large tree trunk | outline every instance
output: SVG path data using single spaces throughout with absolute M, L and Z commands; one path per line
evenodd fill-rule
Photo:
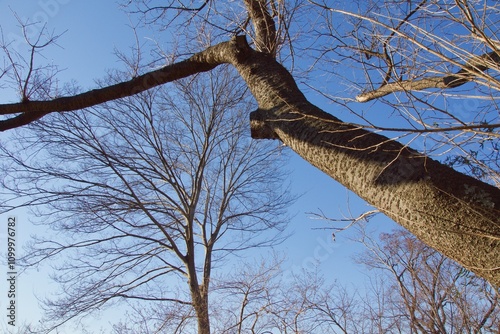
M 425 243 L 458 262 L 468 269 L 485 278 L 496 285 L 500 285 L 500 190 L 456 171 L 383 136 L 349 125 L 309 103 L 299 89 L 291 76 L 273 57 L 255 51 L 240 41 L 237 61 L 233 63 L 247 83 L 258 102 L 260 108 L 251 114 L 252 137 L 257 138 L 279 139 L 313 165 L 320 169 L 403 226 Z

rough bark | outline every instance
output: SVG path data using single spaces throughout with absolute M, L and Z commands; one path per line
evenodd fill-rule
M 208 309 L 208 294 L 203 293 L 203 287 L 200 288 L 197 283 L 195 287 L 191 285 L 191 295 L 193 303 L 193 307 L 195 311 L 196 315 L 198 332 L 200 334 L 211 334 L 210 327 L 210 323 Z
M 0 131 L 4 131 L 31 123 L 52 112 L 62 112 L 73 111 L 82 109 L 120 98 L 134 95 L 160 85 L 180 79 L 198 73 L 209 71 L 213 69 L 220 64 L 229 62 L 231 56 L 236 57 L 237 53 L 225 51 L 236 41 L 232 40 L 233 41 L 217 44 L 183 61 L 165 66 L 155 71 L 149 72 L 134 78 L 128 81 L 98 89 L 91 90 L 74 96 L 62 97 L 46 101 L 24 101 L 20 103 L 4 104 L 0 105 L 0 115 L 15 115 L 10 118 L 0 121 Z
M 415 235 L 422 241 L 460 263 L 465 267 L 495 284 L 500 286 L 500 190 L 456 171 L 383 136 L 350 125 L 321 110 L 307 101 L 290 74 L 272 57 L 246 47 L 239 53 L 242 60 L 234 64 L 247 83 L 260 107 L 251 114 L 252 137 L 257 138 L 278 138 L 302 157 L 379 209 Z
M 266 1 L 261 1 L 245 0 L 245 5 L 248 10 L 249 15 L 254 26 L 255 34 L 255 49 L 258 51 L 267 53 L 272 55 L 276 55 L 277 41 L 277 36 L 276 27 L 273 19 L 268 10 Z

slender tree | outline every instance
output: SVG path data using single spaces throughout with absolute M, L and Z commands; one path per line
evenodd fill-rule
M 222 64 L 231 64 L 243 78 L 258 104 L 258 109 L 250 113 L 252 136 L 257 139 L 278 139 L 316 167 L 323 171 L 403 226 L 425 243 L 495 284 L 500 284 L 500 213 L 500 190 L 494 186 L 458 172 L 403 144 L 357 125 L 345 122 L 310 103 L 298 87 L 293 77 L 276 58 L 280 46 L 291 39 L 287 29 L 279 30 L 276 24 L 288 13 L 280 2 L 260 0 L 243 0 L 244 7 L 232 2 L 227 12 L 216 6 L 217 2 L 206 1 L 199 4 L 140 2 L 147 6 L 142 12 L 153 16 L 153 20 L 169 19 L 168 13 L 187 14 L 190 19 L 198 15 L 211 24 L 236 36 L 208 47 L 181 61 L 177 61 L 159 69 L 116 84 L 82 93 L 62 97 L 46 94 L 46 100 L 36 100 L 24 94 L 28 89 L 20 89 L 23 102 L 0 105 L 0 113 L 6 117 L 0 125 L 2 130 L 23 126 L 52 113 L 73 111 L 149 90 L 160 85 L 203 72 L 210 71 Z M 497 45 L 494 38 L 496 33 L 495 26 L 486 25 L 479 33 L 486 51 L 471 59 L 446 58 L 448 67 L 443 70 L 447 75 L 425 78 L 423 86 L 416 85 L 419 78 L 409 77 L 413 85 L 400 80 L 391 85 L 392 76 L 388 75 L 384 87 L 371 90 L 381 92 L 391 87 L 390 92 L 401 86 L 403 90 L 418 89 L 455 89 L 459 84 L 469 82 L 471 77 L 485 79 L 486 85 L 494 85 L 497 79 L 482 70 L 497 68 Z M 484 2 L 457 1 L 453 5 L 487 9 L 480 17 L 495 21 L 496 7 Z M 453 42 L 445 39 L 442 44 L 420 43 L 418 38 L 414 38 L 414 45 L 435 55 Z M 400 33 L 399 26 L 410 20 L 403 16 L 395 27 L 387 26 L 389 37 L 394 33 L 403 39 L 407 36 Z M 19 79 L 20 87 L 30 84 L 29 77 Z M 485 126 L 481 123 L 466 127 L 480 130 Z M 239 11 L 244 14 L 234 17 L 227 13 Z M 251 37 L 252 45 L 248 43 L 242 31 Z M 320 4 L 320 9 L 332 12 L 331 8 Z M 421 31 L 426 27 L 412 26 L 414 30 Z M 212 15 L 225 21 L 211 20 Z M 168 21 L 164 26 L 173 26 L 173 21 Z M 459 69 L 450 74 L 450 67 Z M 363 50 L 364 55 L 373 56 Z
M 234 80 L 234 71 L 225 66 L 212 72 L 176 82 L 175 89 L 156 88 L 96 108 L 56 116 L 37 123 L 19 144 L 19 155 L 4 151 L 4 173 L 3 185 L 33 209 L 39 207 L 38 220 L 61 235 L 36 238 L 23 261 L 28 267 L 63 255 L 54 277 L 65 292 L 58 298 L 46 300 L 48 318 L 54 326 L 119 301 L 144 305 L 164 303 L 189 311 L 190 316 L 183 319 L 179 324 L 196 322 L 199 333 L 210 333 L 209 294 L 212 274 L 229 254 L 251 248 L 278 244 L 283 238 L 285 215 L 284 210 L 291 201 L 283 184 L 283 174 L 277 171 L 274 163 L 280 160 L 276 150 L 251 140 L 242 117 L 242 109 L 248 108 L 246 87 Z M 167 312 L 157 325 L 159 329 L 172 319 Z

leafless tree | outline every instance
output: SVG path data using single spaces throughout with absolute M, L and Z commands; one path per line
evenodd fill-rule
M 365 229 L 359 240 L 366 248 L 356 259 L 370 269 L 366 288 L 359 289 L 334 283 L 329 285 L 318 271 L 305 270 L 298 272 L 287 271 L 283 259 L 277 258 L 245 262 L 214 279 L 211 292 L 214 300 L 210 313 L 216 333 L 312 333 L 371 333 L 375 334 L 396 333 L 497 333 L 500 313 L 498 291 L 483 279 L 479 278 L 424 244 L 404 230 L 382 234 L 380 239 L 373 237 Z M 130 333 L 148 333 L 147 324 L 157 316 L 149 314 L 139 316 L 141 325 Z M 181 331 L 165 330 L 160 333 L 189 332 L 184 327 Z M 116 333 L 128 333 L 122 329 Z
M 387 137 L 368 129 L 363 125 L 345 122 L 310 103 L 298 87 L 295 80 L 275 56 L 278 51 L 276 43 L 281 40 L 276 24 L 280 18 L 278 1 L 246 0 L 239 2 L 221 3 L 213 1 L 188 4 L 173 1 L 166 3 L 153 1 L 139 2 L 151 4 L 150 10 L 160 6 L 160 12 L 167 28 L 179 23 L 192 30 L 194 25 L 187 26 L 187 22 L 200 18 L 206 23 L 219 29 L 218 42 L 182 60 L 178 59 L 159 69 L 98 89 L 62 97 L 47 95 L 45 100 L 33 100 L 1 105 L 0 112 L 5 118 L 0 125 L 2 131 L 31 123 L 51 113 L 69 112 L 148 91 L 160 85 L 214 69 L 223 64 L 231 64 L 246 83 L 258 104 L 258 109 L 250 113 L 252 137 L 258 139 L 278 139 L 312 164 L 326 173 L 407 229 L 421 240 L 494 284 L 500 284 L 500 213 L 500 190 L 492 185 L 459 172 L 409 147 L 407 142 L 399 143 L 389 132 Z M 374 22 L 363 9 L 359 14 L 314 3 L 313 7 L 328 13 L 338 12 L 343 15 L 334 19 L 335 26 L 345 25 L 345 15 L 372 23 L 376 27 L 386 29 L 387 43 L 379 42 L 379 52 L 390 52 L 388 43 L 397 40 L 404 45 L 414 45 L 402 59 L 416 59 L 420 65 L 428 60 L 411 50 L 421 50 L 449 63 L 429 70 L 446 74 L 425 76 L 396 72 L 404 78 L 395 77 L 392 64 L 399 62 L 366 51 L 364 45 L 358 46 L 365 57 L 377 58 L 387 69 L 384 78 L 369 91 L 377 92 L 401 90 L 393 87 L 403 87 L 404 92 L 431 88 L 441 90 L 456 89 L 475 78 L 485 87 L 496 87 L 496 25 L 489 25 L 490 21 L 495 22 L 497 8 L 486 1 L 467 2 L 456 1 L 447 13 L 434 3 L 429 11 L 437 9 L 436 24 L 446 26 L 447 22 L 453 22 L 456 8 L 466 16 L 473 9 L 478 12 L 473 18 L 485 18 L 487 22 L 474 40 L 482 44 L 478 51 L 469 48 L 475 57 L 442 57 L 440 51 L 459 44 L 435 33 L 435 40 L 420 42 L 418 36 L 427 36 L 425 19 L 410 27 L 421 34 L 416 37 L 404 33 L 401 29 L 422 6 L 411 7 L 405 15 L 399 15 L 392 25 Z M 488 119 L 464 126 L 463 130 L 473 130 L 478 133 L 493 131 L 497 133 L 496 120 L 492 122 Z M 328 34 L 330 26 L 315 25 L 316 20 L 309 25 L 322 36 L 332 37 L 343 46 L 342 35 Z M 380 12 L 382 6 L 369 8 L 373 15 L 392 17 L 392 13 Z M 419 96 L 412 94 L 409 103 L 420 103 Z M 495 100 L 489 96 L 488 105 L 495 109 Z M 250 37 L 251 45 L 241 31 L 245 31 Z M 360 35 L 363 31 L 355 30 L 354 35 Z M 439 128 L 440 117 L 435 119 Z
M 283 263 L 279 261 L 244 264 L 241 269 L 217 281 L 214 288 L 222 301 L 213 312 L 220 315 L 218 333 L 266 333 L 276 331 L 283 333 L 452 333 L 498 333 L 500 307 L 498 289 L 419 241 L 407 231 L 401 230 L 381 234 L 380 239 L 371 237 L 372 233 L 362 230 L 363 234 L 359 240 L 366 247 L 365 251 L 357 256 L 357 261 L 370 269 L 369 280 L 364 293 L 335 283 L 328 286 L 318 272 L 305 271 L 292 273 L 283 270 Z
M 186 308 L 190 316 L 175 324 L 181 329 L 185 322 L 197 322 L 198 333 L 210 333 L 209 314 L 209 290 L 212 274 L 229 254 L 251 248 L 278 244 L 284 238 L 285 209 L 292 201 L 283 182 L 284 174 L 276 170 L 276 164 L 284 157 L 272 146 L 250 140 L 243 116 L 248 104 L 246 87 L 235 80 L 234 71 L 226 66 L 206 74 L 201 74 L 175 82 L 175 89 L 156 88 L 94 108 L 75 113 L 61 114 L 43 120 L 26 132 L 16 148 L 3 151 L 3 187 L 15 195 L 15 206 L 25 205 L 38 210 L 38 221 L 54 230 L 57 234 L 35 239 L 24 261 L 26 266 L 34 266 L 49 259 L 60 259 L 54 278 L 62 287 L 63 295 L 46 301 L 48 319 L 56 326 L 66 321 L 120 301 L 145 305 L 160 303 L 174 304 L 177 309 Z M 160 329 L 170 320 L 177 320 L 167 314 L 156 324 Z M 116 73 L 108 80 L 118 80 Z
M 220 326 L 218 333 L 273 333 L 277 331 L 281 333 L 350 333 L 352 328 L 357 328 L 359 320 L 357 310 L 359 306 L 354 294 L 338 284 L 327 285 L 318 271 L 304 271 L 294 272 L 284 270 L 283 260 L 274 258 L 272 262 L 267 259 L 259 262 L 247 263 L 241 268 L 232 274 L 219 278 L 214 285 L 215 293 L 220 296 L 221 303 L 217 308 Z
M 371 292 L 365 300 L 367 307 L 366 319 L 371 319 L 376 333 L 400 333 L 404 332 L 417 333 L 498 333 L 500 321 L 500 304 L 499 291 L 483 279 L 479 278 L 436 251 L 419 241 L 407 231 L 401 230 L 381 234 L 380 240 L 376 240 L 364 230 L 359 240 L 366 246 L 367 250 L 356 258 L 374 272 Z

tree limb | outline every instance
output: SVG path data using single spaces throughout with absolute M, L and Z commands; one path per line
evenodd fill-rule
M 470 61 L 459 71 L 457 73 L 444 76 L 438 76 L 430 77 L 419 80 L 406 80 L 386 84 L 377 89 L 357 95 L 355 99 L 359 102 L 367 102 L 377 98 L 379 98 L 398 91 L 413 91 L 431 88 L 440 88 L 438 89 L 455 88 L 473 80 L 476 75 L 493 67 L 492 65 L 496 65 L 500 64 L 500 55 L 495 51 L 475 57 Z
M 245 5 L 248 11 L 251 20 L 252 20 L 255 32 L 255 47 L 257 51 L 264 52 L 274 56 L 276 55 L 277 43 L 277 36 L 275 23 L 267 8 L 267 0 L 245 0 Z
M 117 99 L 134 95 L 160 85 L 180 79 L 197 73 L 209 71 L 221 64 L 231 62 L 233 57 L 238 56 L 238 52 L 233 49 L 245 39 L 241 35 L 229 41 L 218 44 L 198 53 L 183 61 L 165 66 L 157 70 L 141 75 L 130 80 L 102 88 L 92 90 L 73 96 L 62 97 L 47 101 L 25 101 L 18 103 L 0 105 L 0 115 L 8 115 L 19 114 L 13 117 L 0 121 L 0 131 L 4 131 L 31 123 L 50 113 L 72 111 L 86 108 Z

